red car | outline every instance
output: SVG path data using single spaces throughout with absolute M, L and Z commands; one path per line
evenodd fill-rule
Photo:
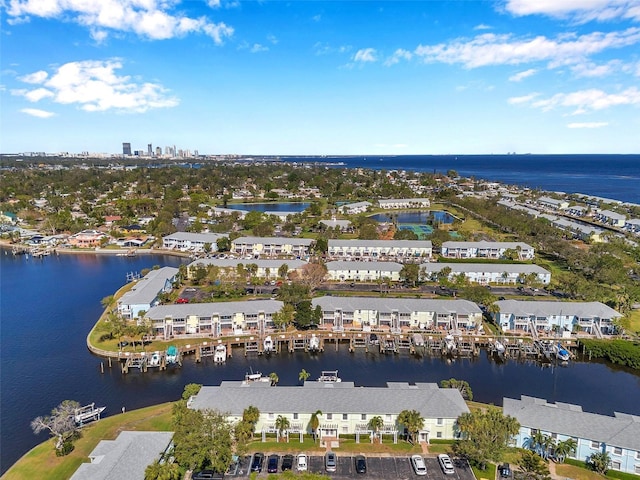
M 176 303 L 181 304 L 185 304 L 189 302 L 189 299 L 180 297 L 176 301 Z

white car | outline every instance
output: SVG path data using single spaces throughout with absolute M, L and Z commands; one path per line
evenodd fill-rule
M 307 471 L 308 467 L 308 459 L 306 455 L 304 454 L 299 454 L 297 457 L 297 470 L 300 471 Z
M 450 458 L 447 454 L 441 454 L 439 455 L 438 456 L 438 461 L 441 467 L 442 471 L 446 474 L 454 474 L 455 472 L 453 464 Z
M 412 455 L 411 458 L 411 463 L 414 470 L 415 474 L 419 476 L 423 476 L 427 475 L 427 470 L 426 465 L 422 456 L 418 455 Z

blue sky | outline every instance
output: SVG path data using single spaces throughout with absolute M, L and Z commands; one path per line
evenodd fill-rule
M 564 153 L 640 153 L 640 0 L 359 1 L 127 0 L 4 0 L 1 4 L 0 152 L 6 153 L 27 151 L 121 153 L 123 142 L 130 142 L 133 149 L 171 145 L 210 154 L 365 154 Z

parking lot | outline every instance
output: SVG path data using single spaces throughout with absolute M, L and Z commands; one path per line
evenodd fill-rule
M 403 480 L 425 478 L 431 480 L 475 480 L 470 468 L 465 462 L 452 458 L 455 468 L 455 474 L 445 475 L 442 471 L 435 456 L 424 457 L 427 468 L 427 476 L 420 477 L 415 474 L 410 462 L 409 456 L 394 457 L 390 456 L 366 456 L 367 473 L 363 474 L 355 473 L 355 454 L 342 454 L 336 450 L 337 460 L 337 471 L 333 473 L 326 473 L 324 465 L 324 456 L 309 456 L 309 471 L 325 475 L 331 478 L 340 479 L 354 479 L 359 478 Z M 237 469 L 227 472 L 224 478 L 248 477 L 252 457 L 248 456 L 241 459 Z M 257 478 L 267 478 L 265 461 L 262 471 Z M 269 455 L 265 452 L 265 460 Z M 280 473 L 280 463 L 278 470 Z

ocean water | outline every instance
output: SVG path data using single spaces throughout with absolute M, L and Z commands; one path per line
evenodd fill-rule
M 476 400 L 500 405 L 504 396 L 518 398 L 522 393 L 550 400 L 582 404 L 585 410 L 608 414 L 618 411 L 640 415 L 640 373 L 597 362 L 573 362 L 565 367 L 544 367 L 534 362 L 516 362 L 496 363 L 484 354 L 475 359 L 444 360 L 440 358 L 414 357 L 407 354 L 382 355 L 360 351 L 349 353 L 346 345 L 340 345 L 337 351 L 331 345 L 323 354 L 311 355 L 302 353 L 273 355 L 269 357 L 245 356 L 238 350 L 225 365 L 214 365 L 210 360 L 197 365 L 192 357 L 186 357 L 183 367 L 175 370 L 121 373 L 116 362 L 110 370 L 106 361 L 91 354 L 86 347 L 86 337 L 102 310 L 101 299 L 112 294 L 126 282 L 126 274 L 159 265 L 177 266 L 183 261 L 179 258 L 159 255 L 134 257 L 98 256 L 92 254 L 51 256 L 40 260 L 13 255 L 0 249 L 0 472 L 4 472 L 21 456 L 48 436 L 33 434 L 28 424 L 36 416 L 45 415 L 63 400 L 72 399 L 84 404 L 94 402 L 107 407 L 104 415 L 118 414 L 123 406 L 128 410 L 178 399 L 186 383 L 217 384 L 224 380 L 242 380 L 248 371 L 277 372 L 281 385 L 297 385 L 299 371 L 304 368 L 315 378 L 324 370 L 338 370 L 343 380 L 366 386 L 382 386 L 388 381 L 421 382 L 439 382 L 453 377 L 466 380 L 471 384 Z M 104 362 L 105 372 L 101 374 L 100 365 Z
M 437 173 L 446 173 L 450 170 L 454 170 L 461 176 L 494 181 L 546 191 L 555 191 L 567 193 L 581 193 L 633 203 L 640 204 L 640 154 L 627 155 L 533 155 L 420 155 L 398 156 L 346 156 L 324 157 L 282 157 L 283 160 L 295 162 L 316 162 L 334 165 L 339 164 L 351 168 L 358 167 L 382 170 L 404 170 Z

